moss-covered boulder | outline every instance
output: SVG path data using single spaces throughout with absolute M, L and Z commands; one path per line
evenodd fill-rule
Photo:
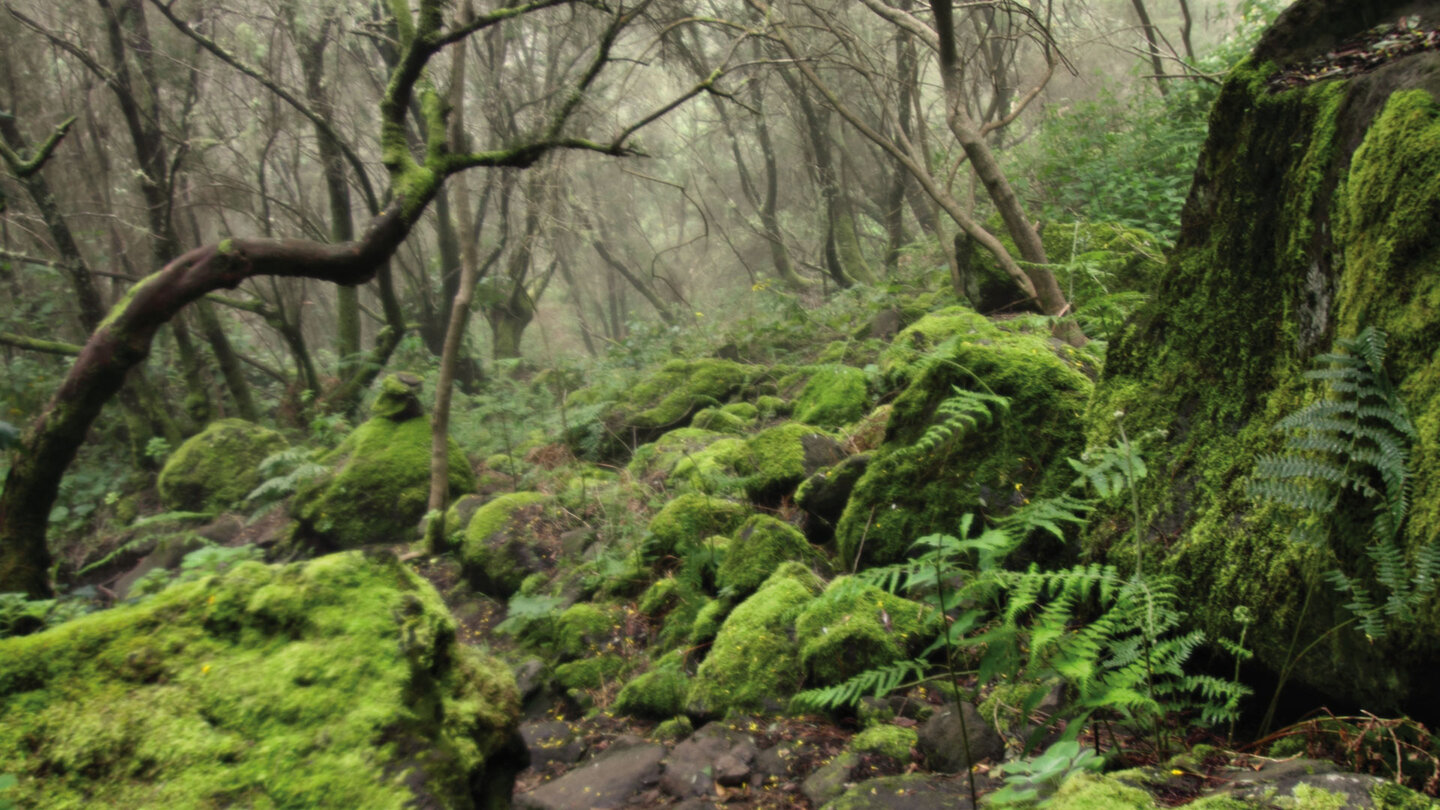
M 561 613 L 556 622 L 556 639 L 552 651 L 557 660 L 564 661 L 595 657 L 616 649 L 621 643 L 625 621 L 624 609 L 616 606 L 583 602 L 571 606 Z
M 695 414 L 691 423 L 693 427 L 724 433 L 736 435 L 743 434 L 753 426 L 755 421 L 754 406 L 747 403 L 732 403 L 736 405 L 749 405 L 752 412 L 748 418 L 731 410 L 730 406 L 705 408 Z
M 656 486 L 665 483 L 678 464 L 692 460 L 708 446 L 721 439 L 734 438 L 731 434 L 698 427 L 686 427 L 669 431 L 648 443 L 636 448 L 626 469 L 632 479 Z
M 210 424 L 203 431 L 184 442 L 168 458 L 158 477 L 157 486 L 162 501 L 169 510 L 203 512 L 221 511 L 242 502 L 249 493 L 261 483 L 257 467 L 266 457 L 287 447 L 288 443 L 278 432 L 240 419 L 223 419 Z
M 357 428 L 321 462 L 336 466 L 336 472 L 303 485 L 291 503 L 291 512 L 296 520 L 294 538 L 299 542 L 325 550 L 344 549 L 372 543 L 409 541 L 416 535 L 416 527 L 428 504 L 432 434 L 429 421 L 420 410 L 417 391 L 398 374 L 385 379 L 369 419 Z M 449 443 L 449 488 L 452 499 L 473 490 L 476 482 L 471 465 L 452 439 Z
M 462 570 L 473 586 L 482 593 L 503 598 L 514 594 L 529 575 L 553 570 L 559 549 L 555 531 L 541 531 L 541 524 L 547 520 L 547 505 L 553 500 L 552 496 L 534 492 L 517 492 L 498 496 L 475 510 L 457 539 Z
M 1440 242 L 1440 52 L 1399 53 L 1370 71 L 1310 84 L 1296 68 L 1341 41 L 1403 14 L 1404 2 L 1304 2 L 1287 11 L 1220 91 L 1177 244 L 1153 299 L 1112 343 L 1091 409 L 1089 442 L 1106 445 L 1116 437 L 1118 412 L 1130 437 L 1165 429 L 1169 437 L 1146 457 L 1150 472 L 1141 491 L 1144 542 L 1185 587 L 1184 602 L 1210 637 L 1235 635 L 1232 610 L 1245 605 L 1258 620 L 1246 637 L 1265 667 L 1285 668 L 1292 637 L 1303 647 L 1351 617 L 1324 573 L 1336 567 L 1358 577 L 1382 600 L 1368 572 L 1369 505 L 1354 500 L 1324 518 L 1330 541 L 1319 548 L 1291 543 L 1291 528 L 1302 516 L 1254 501 L 1249 492 L 1257 458 L 1280 449 L 1279 419 L 1324 395 L 1324 385 L 1303 378 L 1313 359 L 1369 326 L 1388 334 L 1386 370 L 1420 433 L 1411 450 L 1411 507 L 1399 545 L 1410 556 L 1440 532 Z M 1430 685 L 1440 662 L 1440 614 L 1427 607 L 1414 624 L 1397 623 L 1383 638 L 1369 639 L 1350 628 L 1330 635 L 1296 667 L 1293 677 L 1335 699 L 1383 712 L 1436 713 L 1440 696 Z M 1093 520 L 1089 551 L 1133 565 L 1132 543 L 1119 542 L 1134 522 L 1123 509 Z M 1440 22 L 1432 8 L 1420 23 L 1427 30 Z
M 787 422 L 760 432 L 748 440 L 749 463 L 743 487 L 751 500 L 763 504 L 772 504 L 789 494 L 809 475 L 825 467 L 838 463 L 846 454 L 838 438 L 822 430 L 797 422 Z
M 741 525 L 752 513 L 751 508 L 745 504 L 696 492 L 681 495 L 669 501 L 651 520 L 648 526 L 647 552 L 653 556 L 682 555 L 712 535 L 728 535 Z
M 705 408 L 723 405 L 741 389 L 760 369 L 727 360 L 710 358 L 697 360 L 671 360 L 626 391 L 622 397 L 606 406 L 595 429 L 577 427 L 569 438 L 576 451 L 607 459 L 622 457 L 630 449 L 653 440 L 667 431 L 686 426 L 695 413 Z
M 836 547 L 845 566 L 893 562 L 904 555 L 913 541 L 930 533 L 955 531 L 964 513 L 1002 513 L 1035 497 L 1045 497 L 1063 490 L 1076 475 L 1065 459 L 1080 456 L 1084 446 L 1082 415 L 1092 382 L 1076 368 L 1081 360 L 1043 332 L 1010 322 L 993 323 L 969 309 L 956 307 L 926 317 L 901 334 L 926 335 L 926 341 L 948 334 L 930 354 L 906 360 L 913 381 L 896 400 L 887 424 L 884 444 L 874 454 L 851 494 L 836 528 Z M 917 444 L 937 421 L 937 410 L 957 389 L 1005 398 L 1008 406 L 989 405 L 991 419 L 972 428 L 961 426 L 929 447 Z
M 832 364 L 814 368 L 802 391 L 794 403 L 793 418 L 799 422 L 829 428 L 843 427 L 858 420 L 868 412 L 870 400 L 867 375 L 863 370 L 851 366 Z
M 739 595 L 749 594 L 761 586 L 782 563 L 789 561 L 799 562 L 807 566 L 827 566 L 825 558 L 808 543 L 803 534 L 789 524 L 769 515 L 757 514 L 748 519 L 735 533 L 727 548 L 716 576 L 717 585 Z
M 732 711 L 749 711 L 780 708 L 787 697 L 795 692 L 800 683 L 799 648 L 793 637 L 794 620 L 820 590 L 821 582 L 807 567 L 798 563 L 785 563 L 755 593 L 735 608 L 726 619 L 714 641 L 709 654 L 699 668 L 688 695 L 687 704 L 692 714 L 717 715 Z
M 653 720 L 665 720 L 683 713 L 690 680 L 684 671 L 682 656 L 677 652 L 665 656 L 650 670 L 633 678 L 620 690 L 611 708 L 615 714 Z
M 797 619 L 795 630 L 808 683 L 817 686 L 837 684 L 868 670 L 885 666 L 915 656 L 939 634 L 939 618 L 931 607 L 889 593 L 875 586 L 862 584 L 849 577 L 839 577 L 828 586 L 823 594 L 809 604 Z
M 508 667 L 456 642 L 455 624 L 432 588 L 389 555 L 349 552 L 281 567 L 244 562 L 225 574 L 175 586 L 144 602 L 92 614 L 40 634 L 0 641 L 0 772 L 18 775 L 19 782 L 4 798 L 23 807 L 67 808 L 208 807 L 488 807 L 487 790 L 508 796 L 512 776 L 505 753 L 519 719 L 519 697 Z

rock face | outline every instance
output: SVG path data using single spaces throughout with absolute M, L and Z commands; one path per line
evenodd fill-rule
M 223 419 L 210 424 L 205 430 L 187 440 L 169 457 L 158 478 L 157 485 L 162 501 L 168 509 L 190 511 L 219 511 L 240 502 L 261 482 L 256 468 L 266 457 L 285 448 L 288 444 L 278 432 L 240 419 Z
M 21 806 L 46 808 L 258 806 L 303 807 L 488 807 L 486 794 L 513 781 L 511 746 L 520 711 L 514 681 L 504 664 L 456 643 L 454 622 L 433 589 L 389 555 L 348 552 L 283 567 L 244 562 L 222 575 L 178 585 L 146 601 L 86 616 L 44 633 L 0 641 L 0 772 L 18 774 L 19 784 L 5 797 Z
M 412 540 L 428 502 L 431 437 L 429 419 L 423 415 L 415 389 L 399 375 L 391 375 L 382 384 L 381 392 L 372 408 L 373 417 L 358 427 L 321 463 L 339 466 L 333 474 L 313 481 L 297 492 L 290 509 L 297 521 L 296 539 L 325 550 L 349 548 L 372 543 Z M 475 489 L 475 477 L 468 461 L 453 440 L 449 443 L 449 484 L 452 499 Z
M 1390 57 L 1372 69 L 1308 84 L 1286 72 L 1375 27 L 1418 11 L 1422 28 L 1436 28 L 1440 11 L 1413 3 L 1306 0 L 1289 9 L 1221 89 L 1177 244 L 1154 298 L 1112 343 L 1090 410 L 1086 437 L 1091 447 L 1110 443 L 1117 434 L 1117 412 L 1131 438 L 1155 429 L 1169 432 L 1163 450 L 1146 458 L 1151 472 L 1141 492 L 1147 543 L 1181 579 L 1192 615 L 1211 637 L 1236 635 L 1232 609 L 1244 605 L 1259 619 L 1246 636 L 1262 664 L 1281 670 L 1297 623 L 1300 648 L 1351 617 L 1325 573 L 1336 568 L 1358 577 L 1380 602 L 1387 596 L 1371 576 L 1369 522 L 1374 505 L 1357 497 L 1318 517 L 1328 543 L 1305 547 L 1290 540 L 1291 529 L 1304 515 L 1256 502 L 1249 493 L 1257 458 L 1280 449 L 1283 437 L 1273 429 L 1280 418 L 1326 396 L 1325 387 L 1302 376 L 1319 354 L 1335 351 L 1336 342 L 1372 326 L 1389 336 L 1385 370 L 1419 431 L 1410 453 L 1410 508 L 1398 543 L 1409 559 L 1440 532 L 1440 298 L 1440 51 L 1433 50 Z M 1430 685 L 1440 658 L 1440 625 L 1433 610 L 1372 640 L 1350 628 L 1333 634 L 1298 666 L 1295 677 L 1328 695 L 1378 711 L 1436 712 L 1440 697 Z M 1093 521 L 1089 552 L 1133 565 L 1130 545 L 1119 542 L 1134 522 L 1118 511 Z

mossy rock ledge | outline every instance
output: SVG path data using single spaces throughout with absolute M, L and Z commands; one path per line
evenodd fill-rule
M 19 783 L 3 798 L 21 807 L 69 808 L 338 807 L 507 807 L 516 764 L 512 757 L 520 698 L 507 666 L 457 642 L 455 623 L 432 587 L 388 554 L 353 551 L 284 566 L 241 563 L 225 574 L 178 585 L 142 602 L 89 615 L 36 635 L 0 640 L 0 773 L 16 774 Z
M 369 544 L 406 542 L 417 537 L 417 525 L 428 505 L 432 433 L 429 420 L 424 414 L 415 389 L 419 379 L 405 375 L 392 375 L 383 380 L 380 393 L 372 408 L 372 417 L 358 427 L 320 463 L 335 466 L 337 470 L 300 488 L 290 506 L 296 521 L 293 534 L 297 542 L 324 550 L 346 549 Z M 475 489 L 476 481 L 472 467 L 454 440 L 449 441 L 449 489 L 452 500 Z
M 229 508 L 242 501 L 261 482 L 257 467 L 266 457 L 288 447 L 286 440 L 276 431 L 239 419 L 222 419 L 208 425 L 203 431 L 184 442 L 170 456 L 158 476 L 157 485 L 163 504 L 170 510 L 213 512 Z
M 1129 437 L 1164 429 L 1169 437 L 1145 457 L 1151 473 L 1141 488 L 1145 541 L 1165 570 L 1178 574 L 1192 617 L 1211 638 L 1236 636 L 1233 608 L 1245 605 L 1258 620 L 1246 637 L 1261 664 L 1277 672 L 1285 665 L 1292 636 L 1304 646 L 1351 617 L 1324 572 L 1337 567 L 1368 579 L 1368 515 L 1363 507 L 1328 517 L 1331 541 L 1325 547 L 1301 546 L 1288 537 L 1297 517 L 1247 495 L 1257 457 L 1280 450 L 1284 436 L 1273 429 L 1281 418 L 1324 395 L 1322 385 L 1302 377 L 1317 355 L 1336 350 L 1336 341 L 1373 326 L 1388 335 L 1387 373 L 1418 427 L 1419 439 L 1411 449 L 1411 505 L 1400 545 L 1409 553 L 1440 535 L 1440 258 L 1440 51 L 1393 56 L 1375 69 L 1318 82 L 1275 81 L 1284 73 L 1347 39 L 1420 8 L 1424 30 L 1440 26 L 1440 9 L 1406 3 L 1303 0 L 1287 10 L 1220 90 L 1192 190 L 1182 215 L 1182 232 L 1153 298 L 1113 341 L 1086 420 L 1091 447 L 1114 441 L 1119 413 Z M 1431 602 L 1413 624 L 1399 624 L 1374 641 L 1349 628 L 1331 635 L 1297 666 L 1293 677 L 1331 699 L 1383 713 L 1399 711 L 1434 718 L 1440 706 L 1432 675 L 1440 665 L 1440 619 Z M 1133 566 L 1129 513 L 1119 508 L 1092 521 L 1087 551 Z

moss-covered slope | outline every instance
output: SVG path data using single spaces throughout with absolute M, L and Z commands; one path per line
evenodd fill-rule
M 1243 604 L 1261 619 L 1248 635 L 1266 666 L 1281 669 L 1297 622 L 1301 647 L 1349 617 L 1322 573 L 1335 566 L 1365 575 L 1366 515 L 1332 515 L 1332 542 L 1326 549 L 1301 548 L 1288 539 L 1295 516 L 1257 505 L 1246 493 L 1256 458 L 1280 446 L 1274 423 L 1322 393 L 1301 376 L 1314 357 L 1370 325 L 1390 335 L 1388 369 L 1422 432 L 1412 454 L 1414 489 L 1405 543 L 1411 550 L 1440 533 L 1440 258 L 1440 54 L 1431 51 L 1393 59 L 1373 72 L 1276 91 L 1269 80 L 1281 70 L 1399 13 L 1400 3 L 1308 2 L 1292 8 L 1221 91 L 1184 219 L 1182 234 L 1154 300 L 1134 317 L 1111 347 L 1090 411 L 1088 438 L 1092 446 L 1113 440 L 1119 412 L 1131 437 L 1153 428 L 1168 431 L 1168 442 L 1149 459 L 1151 472 L 1143 493 L 1146 543 L 1186 585 L 1195 617 L 1212 636 L 1233 635 L 1232 608 Z M 1438 705 L 1428 675 L 1440 662 L 1439 626 L 1431 612 L 1418 626 L 1401 627 L 1374 644 L 1353 631 L 1337 632 L 1306 658 L 1296 673 L 1311 686 L 1380 711 Z M 1118 543 L 1132 523 L 1121 510 L 1094 522 L 1089 551 L 1131 561 L 1131 545 Z M 1302 617 L 1305 594 L 1313 586 L 1316 598 Z
M 40 634 L 0 641 L 0 772 L 19 775 L 17 792 L 8 797 L 25 807 L 70 808 L 332 807 L 485 806 L 475 793 L 488 779 L 506 795 L 511 775 L 500 757 L 518 720 L 518 693 L 506 667 L 455 642 L 455 624 L 432 588 L 389 556 L 349 552 L 278 568 L 247 562 L 220 576 L 173 587 L 145 602 L 94 614 Z

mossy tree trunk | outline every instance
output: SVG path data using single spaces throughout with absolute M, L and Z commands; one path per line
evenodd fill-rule
M 128 372 L 145 359 L 157 331 L 188 305 L 210 292 L 262 275 L 311 278 L 349 286 L 375 278 L 404 240 L 448 176 L 476 167 L 526 168 L 554 149 L 582 149 L 613 155 L 629 154 L 624 142 L 638 126 L 622 131 L 613 141 L 602 143 L 562 135 L 562 130 L 605 65 L 616 37 L 635 17 L 635 11 L 608 14 L 592 63 L 543 131 L 524 142 L 488 151 L 456 152 L 448 148 L 444 106 L 424 73 L 429 59 L 447 45 L 463 41 L 474 32 L 541 8 L 564 4 L 557 0 L 488 12 L 469 24 L 446 30 L 442 24 L 441 0 L 421 0 L 417 12 L 402 11 L 400 55 L 380 103 L 380 149 L 391 187 L 391 201 L 353 242 L 331 245 L 302 240 L 230 239 L 190 250 L 136 284 L 99 324 L 49 403 L 25 431 L 11 455 L 11 464 L 0 499 L 0 591 L 18 591 L 39 597 L 51 592 L 45 529 L 61 478 L 103 405 L 119 390 Z M 405 140 L 405 116 L 417 94 L 422 102 L 425 149 L 418 159 Z M 685 98 L 704 91 L 697 86 Z

